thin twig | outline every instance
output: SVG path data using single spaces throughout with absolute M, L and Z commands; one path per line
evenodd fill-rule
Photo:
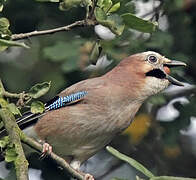
M 53 152 L 49 155 L 54 161 L 55 159 L 55 162 L 68 171 L 72 176 L 78 178 L 76 179 L 82 180 L 84 179 L 84 175 L 81 173 L 72 168 L 65 160 L 54 153 Z M 22 133 L 21 138 L 22 142 L 26 144 L 34 149 L 38 150 L 38 151 L 42 152 L 42 145 L 37 142 L 31 138 L 28 137 Z
M 17 106 L 21 106 L 22 107 L 26 105 L 31 99 L 31 97 L 27 94 L 25 92 L 19 93 L 11 93 L 7 91 L 3 90 L 1 93 L 1 96 L 9 98 L 17 98 L 18 100 L 17 102 Z
M 18 93 L 12 93 L 5 91 L 1 93 L 3 94 L 2 95 L 5 97 L 14 98 L 20 98 L 21 97 L 21 93 L 17 94 Z
M 18 106 L 22 107 L 26 105 L 31 99 L 31 98 L 28 94 L 23 91 L 22 93 L 11 93 L 5 90 L 2 83 L 1 78 L 0 80 L 0 97 L 13 98 L 17 98 L 18 100 L 16 104 Z
M 77 21 L 73 23 L 66 26 L 61 27 L 47 30 L 40 31 L 36 31 L 25 33 L 17 34 L 13 34 L 11 38 L 12 40 L 16 40 L 25 39 L 30 37 L 42 35 L 51 34 L 62 31 L 68 31 L 75 27 L 80 26 L 82 26 L 87 25 L 86 20 L 80 20 L 82 21 Z

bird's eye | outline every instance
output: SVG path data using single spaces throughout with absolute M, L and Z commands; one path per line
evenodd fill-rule
M 151 63 L 156 63 L 158 61 L 156 56 L 152 55 L 148 56 L 147 60 Z

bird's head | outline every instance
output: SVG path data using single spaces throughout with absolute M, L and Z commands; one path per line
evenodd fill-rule
M 117 81 L 125 81 L 121 84 L 125 83 L 127 87 L 129 87 L 132 92 L 132 93 L 136 92 L 140 93 L 140 97 L 144 97 L 145 98 L 157 93 L 167 88 L 170 83 L 179 86 L 183 86 L 183 83 L 182 83 L 169 75 L 170 73 L 170 68 L 180 66 L 186 66 L 186 64 L 182 62 L 178 61 L 171 60 L 163 56 L 158 53 L 151 51 L 135 54 L 126 58 L 122 61 L 120 63 L 114 70 L 115 74 L 118 74 Z
M 140 61 L 142 72 L 144 74 L 145 84 L 144 88 L 148 88 L 152 89 L 152 94 L 155 94 L 167 88 L 170 83 L 174 85 L 181 86 L 183 86 L 183 83 L 170 76 L 170 68 L 181 66 L 185 66 L 187 65 L 183 62 L 172 60 L 169 59 L 163 56 L 158 53 L 150 51 L 146 52 L 144 52 L 137 55 L 135 56 L 139 56 L 139 58 L 135 58 L 139 61 Z

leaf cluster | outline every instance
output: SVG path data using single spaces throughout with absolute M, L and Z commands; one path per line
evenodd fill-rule
M 50 87 L 50 82 L 46 82 L 42 83 L 39 83 L 35 85 L 27 92 L 24 100 L 22 101 L 26 100 L 26 102 L 24 102 L 24 107 L 28 107 L 27 105 L 32 101 L 30 108 L 30 111 L 35 114 L 42 113 L 44 112 L 45 108 L 44 104 L 40 101 L 34 100 L 46 94 L 48 91 Z M 21 107 L 22 106 L 18 106 L 13 103 L 10 102 L 10 98 L 9 96 L 13 97 L 13 94 L 9 93 L 5 93 L 5 91 L 2 85 L 0 89 L 2 90 L 0 95 L 0 110 L 3 108 L 5 108 L 11 113 L 15 116 L 20 115 L 18 116 L 22 116 L 21 111 L 20 113 Z M 15 146 L 9 142 L 9 138 L 10 137 L 6 136 L 0 140 L 0 149 L 5 151 L 5 161 L 7 162 L 11 162 L 16 160 L 17 156 L 15 149 Z M 21 95 L 14 94 L 14 96 L 18 96 L 19 100 L 22 100 L 20 96 Z M 1 123 L 1 128 L 3 128 L 3 124 Z M 1 122 L 1 118 L 0 121 Z

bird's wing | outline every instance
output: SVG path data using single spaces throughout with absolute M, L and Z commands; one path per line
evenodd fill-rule
M 31 125 L 36 123 L 38 119 L 39 118 L 45 115 L 48 111 L 52 111 L 66 106 L 75 104 L 80 101 L 87 95 L 87 91 L 80 91 L 75 93 L 74 93 L 64 96 L 57 96 L 45 104 L 45 109 L 44 113 L 40 114 L 34 114 L 30 112 L 25 113 L 22 117 L 16 120 L 20 128 L 23 129 L 26 127 L 31 126 Z M 4 127 L 0 129 L 0 137 L 2 137 L 6 132 L 5 128 Z
M 30 112 L 25 113 L 22 117 L 16 120 L 20 128 L 23 129 L 26 127 L 28 127 L 36 123 L 40 117 L 42 117 L 50 111 L 53 111 L 60 108 L 67 106 L 74 105 L 81 101 L 85 98 L 88 93 L 89 92 L 93 90 L 91 89 L 99 89 L 106 85 L 103 83 L 105 82 L 101 79 L 103 78 L 91 78 L 93 79 L 89 79 L 81 81 L 67 88 L 51 100 L 45 104 L 45 109 L 44 113 L 40 114 L 34 114 Z M 6 131 L 4 127 L 0 129 L 0 138 L 6 135 Z

